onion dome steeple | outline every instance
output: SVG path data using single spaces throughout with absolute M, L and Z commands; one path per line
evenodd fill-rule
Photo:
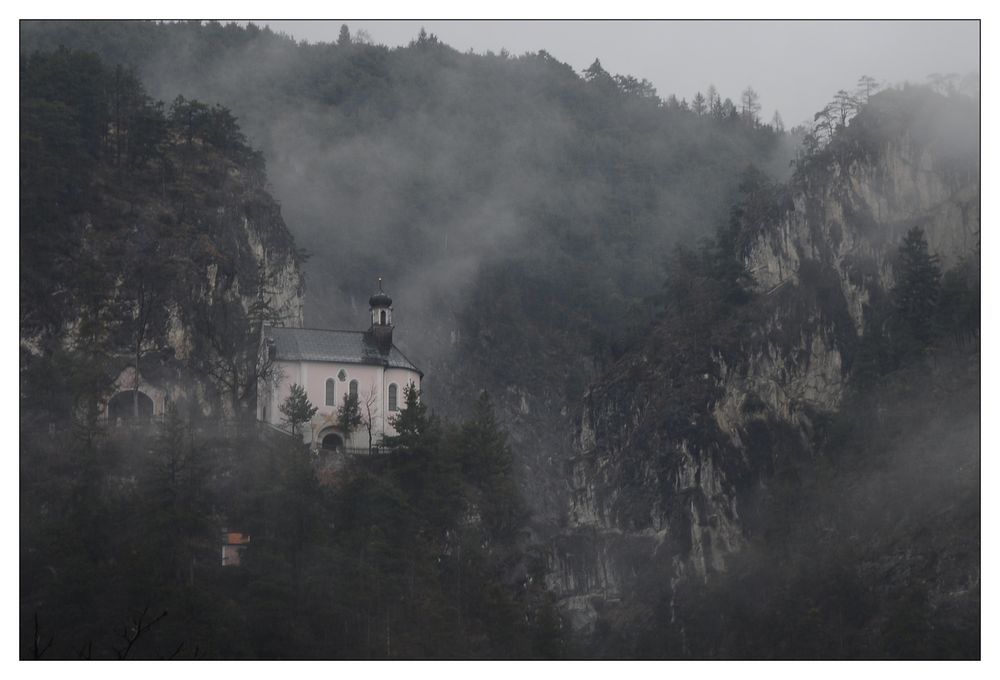
M 369 330 L 369 335 L 382 352 L 388 352 L 392 346 L 392 300 L 383 290 L 381 277 L 379 277 L 379 291 L 371 297 L 369 301 L 371 314 L 371 326 Z
M 382 285 L 382 278 L 378 277 L 379 289 L 378 293 L 370 297 L 369 304 L 373 309 L 377 307 L 391 308 L 392 300 L 383 290 Z

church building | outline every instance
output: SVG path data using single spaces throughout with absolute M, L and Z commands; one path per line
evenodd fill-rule
M 318 409 L 311 422 L 301 426 L 304 441 L 316 449 L 368 449 L 368 429 L 364 424 L 348 436 L 337 428 L 337 410 L 344 402 L 345 394 L 357 395 L 361 416 L 372 424 L 372 441 L 376 446 L 383 437 L 396 435 L 391 420 L 404 405 L 404 389 L 411 383 L 419 390 L 423 374 L 393 343 L 392 300 L 382 289 L 382 282 L 379 278 L 379 291 L 369 299 L 371 324 L 367 331 L 352 331 L 283 327 L 264 327 L 263 332 L 264 348 L 274 366 L 274 381 L 264 389 L 258 402 L 258 419 L 286 430 L 280 407 L 288 397 L 293 383 L 304 387 L 308 400 Z

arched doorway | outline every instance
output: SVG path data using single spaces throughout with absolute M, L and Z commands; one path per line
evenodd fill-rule
M 321 444 L 321 448 L 325 451 L 336 451 L 342 449 L 344 444 L 343 439 L 338 433 L 331 432 L 322 437 Z
M 153 417 L 153 401 L 149 396 L 140 391 L 136 392 L 129 390 L 115 394 L 108 403 L 108 420 L 110 424 L 115 425 L 136 421 L 136 404 L 138 407 L 138 421 L 147 421 Z

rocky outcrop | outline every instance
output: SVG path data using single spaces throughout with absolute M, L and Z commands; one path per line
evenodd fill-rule
M 856 126 L 802 164 L 789 186 L 779 191 L 772 219 L 743 219 L 732 242 L 752 278 L 753 312 L 736 321 L 728 344 L 691 347 L 675 340 L 685 332 L 675 318 L 662 320 L 643 347 L 625 357 L 587 393 L 575 454 L 569 462 L 570 511 L 564 532 L 551 545 L 550 586 L 562 595 L 564 608 L 580 631 L 587 631 L 610 610 L 651 612 L 655 607 L 672 607 L 673 593 L 692 579 L 701 583 L 726 570 L 728 557 L 741 549 L 751 532 L 747 503 L 764 486 L 781 457 L 808 460 L 815 452 L 813 441 L 816 418 L 836 411 L 844 395 L 855 351 L 865 328 L 870 305 L 884 297 L 894 283 L 893 256 L 904 233 L 916 225 L 923 228 L 931 249 L 947 267 L 976 249 L 979 235 L 979 164 L 962 166 L 904 122 L 897 135 L 872 138 L 871 120 L 862 116 Z M 667 593 L 658 603 L 647 601 L 650 592 Z M 671 400 L 670 391 L 682 392 L 683 397 Z

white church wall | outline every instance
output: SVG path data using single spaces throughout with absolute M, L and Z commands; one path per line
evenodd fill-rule
M 307 397 L 317 411 L 310 424 L 303 428 L 303 438 L 306 443 L 318 442 L 323 434 L 336 426 L 336 413 L 349 389 L 352 380 L 357 380 L 359 403 L 363 416 L 366 412 L 365 400 L 373 392 L 376 400 L 374 418 L 376 439 L 397 434 L 389 421 L 388 387 L 391 382 L 397 384 L 397 405 L 399 409 L 404 405 L 403 388 L 412 381 L 419 387 L 420 375 L 408 369 L 386 368 L 381 366 L 330 362 L 298 362 L 276 361 L 275 366 L 279 381 L 269 400 L 266 421 L 275 425 L 282 426 L 282 416 L 279 407 L 288 398 L 292 383 L 298 383 L 305 388 Z M 367 429 L 362 426 L 344 445 L 354 448 L 365 448 L 369 445 Z M 326 386 L 328 378 L 334 380 L 334 404 L 326 404 Z M 344 381 L 339 378 L 340 370 L 345 372 Z

